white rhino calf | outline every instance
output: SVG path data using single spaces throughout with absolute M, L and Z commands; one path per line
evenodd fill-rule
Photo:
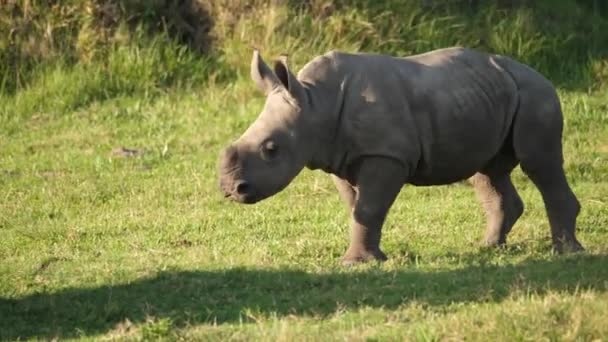
M 562 139 L 563 119 L 559 99 L 552 84 L 535 70 L 506 57 L 463 48 L 447 48 L 404 58 L 379 55 L 331 52 L 313 59 L 296 76 L 291 73 L 284 58 L 276 62 L 272 71 L 255 50 L 253 56 L 250 75 L 267 97 L 262 113 L 240 138 L 223 151 L 219 164 L 220 186 L 225 196 L 242 203 L 255 203 L 280 191 L 305 167 L 322 170 L 332 175 L 340 195 L 352 214 L 351 241 L 343 260 L 344 264 L 387 259 L 380 247 L 381 229 L 388 211 L 404 184 L 423 185 L 440 185 L 470 179 L 487 215 L 487 225 L 484 242 L 488 245 L 502 245 L 515 222 L 522 214 L 524 206 L 509 176 L 518 163 L 541 192 L 549 219 L 554 250 L 559 252 L 583 250 L 575 235 L 575 221 L 580 209 L 579 203 L 568 184 L 563 170 Z

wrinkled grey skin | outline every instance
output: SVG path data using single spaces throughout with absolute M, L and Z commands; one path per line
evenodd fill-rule
M 225 150 L 220 159 L 220 186 L 226 196 L 243 203 L 254 203 L 281 191 L 305 167 L 322 170 L 332 175 L 340 195 L 351 213 L 351 243 L 342 261 L 346 264 L 387 259 L 380 247 L 381 229 L 388 211 L 403 185 L 441 185 L 468 179 L 473 185 L 487 216 L 487 226 L 484 241 L 485 245 L 503 245 L 510 230 L 523 211 L 523 204 L 510 178 L 510 173 L 518 164 L 541 192 L 549 219 L 554 249 L 559 252 L 583 250 L 575 235 L 575 221 L 581 207 L 565 178 L 561 143 L 563 122 L 559 99 L 552 84 L 536 71 L 509 58 L 462 48 L 447 48 L 405 58 L 368 54 L 328 53 L 312 60 L 295 77 L 289 70 L 284 59 L 277 61 L 272 71 L 255 50 L 251 67 L 251 78 L 268 97 L 262 113 L 243 135 Z

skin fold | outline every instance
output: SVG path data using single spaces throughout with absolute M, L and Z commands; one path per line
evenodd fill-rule
M 553 85 L 535 70 L 506 57 L 455 47 L 402 58 L 381 55 L 332 52 L 317 57 L 304 66 L 296 76 L 288 69 L 286 57 L 276 61 L 272 69 L 263 61 L 258 51 L 254 51 L 251 67 L 251 78 L 267 97 L 263 110 L 244 134 L 221 153 L 219 165 L 219 184 L 225 196 L 241 203 L 255 203 L 273 195 L 285 188 L 303 168 L 318 169 L 330 174 L 351 215 L 351 241 L 342 261 L 346 265 L 373 260 L 387 260 L 380 247 L 382 226 L 392 204 L 405 183 L 420 186 L 442 185 L 469 179 L 485 211 L 488 222 L 483 244 L 494 246 L 505 245 L 509 231 L 523 212 L 524 206 L 509 176 L 518 163 L 542 194 L 550 224 L 553 247 L 558 252 L 583 250 L 575 236 L 576 218 L 581 208 L 566 179 L 563 168 L 562 140 L 563 118 L 560 102 Z

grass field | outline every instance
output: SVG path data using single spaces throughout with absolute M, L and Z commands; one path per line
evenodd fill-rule
M 222 7 L 215 8 L 215 52 L 202 57 L 165 35 L 112 45 L 105 55 L 91 61 L 63 58 L 35 62 L 19 82 L 6 72 L 0 105 L 0 340 L 60 339 L 197 340 L 541 340 L 587 341 L 608 339 L 608 73 L 606 17 L 580 18 L 591 13 L 571 0 L 529 10 L 488 9 L 475 15 L 449 9 L 429 17 L 418 4 L 405 11 L 399 1 L 387 1 L 392 12 L 373 7 L 376 2 L 354 1 L 323 19 L 312 9 L 296 10 L 281 2 L 237 19 L 230 28 L 222 26 Z M 304 170 L 284 192 L 251 207 L 227 202 L 218 190 L 216 168 L 219 150 L 243 132 L 261 108 L 263 100 L 247 77 L 251 43 L 260 47 L 267 56 L 289 50 L 296 70 L 312 56 L 333 48 L 407 54 L 456 43 L 510 54 L 539 68 L 557 84 L 565 112 L 564 148 L 566 173 L 583 207 L 578 220 L 578 238 L 588 251 L 574 255 L 554 255 L 550 248 L 549 229 L 540 195 L 518 168 L 512 177 L 527 207 L 503 251 L 480 248 L 485 218 L 471 188 L 463 183 L 440 187 L 404 187 L 384 227 L 383 248 L 390 258 L 386 263 L 344 268 L 338 263 L 348 244 L 348 216 L 327 174 Z M 136 149 L 133 157 L 115 151 L 121 147 Z M 546 14 L 561 25 L 535 20 Z

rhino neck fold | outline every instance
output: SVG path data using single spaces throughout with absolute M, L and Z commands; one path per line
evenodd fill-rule
M 340 176 L 344 174 L 347 158 L 347 148 L 341 130 L 345 109 L 346 96 L 345 91 L 346 87 L 346 79 L 337 79 L 334 85 L 326 80 L 320 84 L 309 88 L 310 96 L 315 107 L 316 116 L 312 136 L 316 145 L 312 158 L 306 165 L 310 170 L 320 169 L 326 172 Z

